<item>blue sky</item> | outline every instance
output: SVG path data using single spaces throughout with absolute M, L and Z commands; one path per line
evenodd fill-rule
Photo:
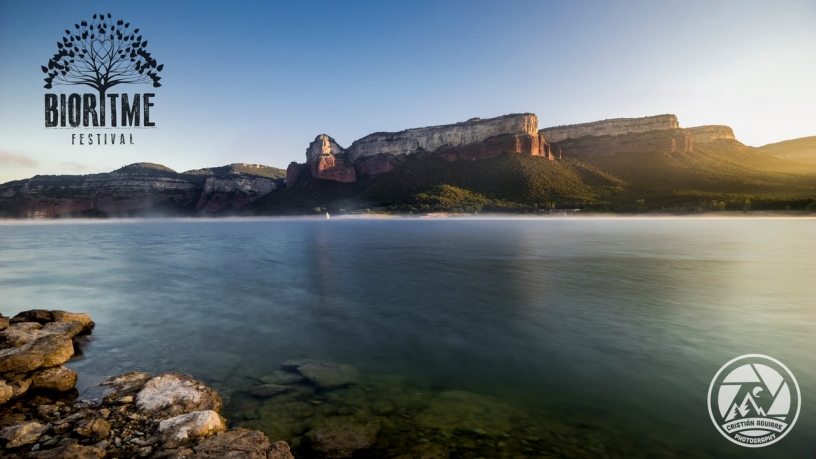
M 5 1 L 0 3 L 0 182 L 44 174 L 77 174 L 105 172 L 140 160 L 161 163 L 179 171 L 238 162 L 257 163 L 284 168 L 292 161 L 304 162 L 306 146 L 320 133 L 331 134 L 343 147 L 369 133 L 456 122 L 477 116 L 483 118 L 518 112 L 536 112 L 541 127 L 613 118 L 675 113 L 684 127 L 706 124 L 729 124 L 743 143 L 757 145 L 816 134 L 816 1 L 560 1 L 520 1 L 290 2 L 143 1 L 135 2 L 85 1 L 39 2 Z M 151 116 L 157 127 L 150 130 L 45 129 L 41 65 L 47 63 L 65 29 L 102 11 L 131 22 L 149 42 L 148 49 L 164 66 L 161 89 L 148 86 L 117 86 L 109 92 L 156 93 Z M 135 146 L 71 146 L 71 132 L 133 132 Z M 60 86 L 50 92 L 94 92 L 82 86 Z

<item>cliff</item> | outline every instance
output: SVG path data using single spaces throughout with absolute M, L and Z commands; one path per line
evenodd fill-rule
M 686 131 L 690 133 L 694 142 L 699 143 L 705 143 L 722 139 L 735 140 L 735 136 L 733 130 L 729 126 L 719 125 L 707 125 L 696 127 L 686 128 Z
M 313 177 L 341 182 L 354 182 L 360 177 L 388 172 L 410 155 L 429 154 L 441 157 L 448 161 L 486 159 L 506 152 L 553 158 L 548 143 L 537 131 L 538 121 L 536 115 L 528 113 L 502 116 L 484 120 L 477 118 L 455 124 L 409 129 L 398 132 L 382 132 L 371 134 L 353 142 L 349 148 L 344 149 L 328 135 L 320 134 L 308 147 L 306 153 L 307 164 Z M 303 169 L 293 163 L 287 171 L 287 188 L 294 185 Z
M 53 218 L 63 216 L 126 216 L 152 212 L 174 215 L 217 212 L 227 208 L 241 208 L 282 185 L 284 179 L 258 175 L 229 173 L 229 171 L 258 169 L 258 174 L 283 176 L 283 170 L 263 166 L 238 164 L 220 168 L 196 170 L 181 174 L 159 165 L 140 163 L 122 168 L 114 172 L 81 176 L 36 176 L 30 179 L 11 182 L 0 185 L 0 216 L 26 218 Z
M 586 136 L 573 139 L 571 138 L 552 144 L 553 151 L 557 157 L 586 158 L 596 156 L 610 156 L 620 153 L 640 153 L 663 152 L 667 153 L 684 152 L 691 152 L 693 147 L 692 135 L 683 129 L 671 129 L 646 132 L 598 136 Z
M 671 114 L 665 114 L 640 118 L 619 118 L 587 123 L 546 128 L 539 131 L 547 141 L 551 143 L 588 136 L 613 136 L 661 130 L 676 129 L 680 127 L 677 117 Z

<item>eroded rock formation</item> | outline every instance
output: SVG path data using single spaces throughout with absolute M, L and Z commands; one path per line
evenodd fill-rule
M 567 139 L 574 139 L 586 136 L 613 136 L 661 130 L 676 129 L 680 127 L 677 117 L 671 114 L 665 114 L 640 118 L 618 118 L 586 123 L 545 128 L 539 131 L 550 143 L 561 142 Z
M 686 129 L 692 136 L 694 142 L 699 143 L 707 143 L 716 140 L 724 139 L 735 140 L 735 136 L 733 130 L 729 126 L 719 125 L 707 125 L 703 126 L 687 128 Z
M 312 176 L 317 178 L 342 182 L 353 182 L 365 175 L 369 176 L 391 171 L 410 154 L 431 154 L 440 156 L 448 161 L 485 159 L 507 152 L 553 158 L 548 142 L 538 131 L 538 121 L 536 115 L 528 113 L 502 116 L 484 120 L 476 118 L 456 124 L 410 129 L 398 132 L 384 132 L 371 134 L 355 141 L 347 149 L 343 149 L 334 139 L 324 134 L 318 135 L 306 151 L 307 162 Z M 287 171 L 287 187 L 294 186 L 303 169 L 293 163 Z

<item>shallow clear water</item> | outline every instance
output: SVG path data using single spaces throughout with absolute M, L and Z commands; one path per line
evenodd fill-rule
M 457 409 L 457 405 L 434 404 L 445 391 L 468 391 L 464 404 L 489 403 L 478 442 L 504 442 L 494 448 L 495 455 L 534 457 L 668 457 L 809 457 L 816 448 L 816 405 L 812 404 L 816 378 L 816 220 L 724 219 L 386 219 L 60 222 L 0 224 L 0 311 L 7 315 L 31 308 L 60 309 L 90 313 L 97 324 L 81 355 L 68 364 L 79 373 L 83 392 L 106 376 L 134 370 L 187 372 L 220 390 L 228 404 L 224 412 L 233 424 L 256 428 L 296 443 L 313 416 L 344 414 L 372 420 L 376 401 L 391 400 L 398 410 L 385 414 L 382 435 L 393 435 L 389 455 L 422 441 L 457 443 L 456 434 L 433 437 L 434 429 L 457 424 L 457 418 L 428 421 L 428 407 Z M 747 353 L 767 354 L 784 362 L 797 378 L 804 398 L 800 418 L 788 436 L 773 446 L 750 451 L 727 442 L 714 428 L 707 413 L 706 396 L 711 377 L 729 359 Z M 285 409 L 241 392 L 291 358 L 314 358 L 355 365 L 363 375 L 361 387 L 308 396 L 298 415 L 273 422 L 264 411 Z M 474 450 L 467 445 L 453 451 L 452 457 L 476 457 Z M 504 434 L 493 438 L 491 427 Z

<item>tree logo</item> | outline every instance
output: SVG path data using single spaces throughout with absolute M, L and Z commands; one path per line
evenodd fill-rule
M 151 122 L 149 110 L 154 104 L 149 100 L 156 95 L 152 93 L 134 94 L 131 100 L 127 94 L 112 94 L 108 91 L 119 85 L 151 84 L 154 89 L 161 86 L 159 73 L 165 68 L 147 50 L 148 41 L 142 37 L 138 28 L 131 28 L 131 24 L 121 19 L 114 20 L 111 14 L 93 14 L 92 20 L 74 24 L 74 30 L 66 29 L 65 34 L 56 44 L 58 50 L 41 69 L 46 75 L 44 89 L 51 89 L 58 85 L 83 85 L 93 89 L 95 94 L 45 94 L 45 124 L 46 128 L 61 127 L 127 127 L 154 127 L 155 123 Z
M 712 421 L 722 435 L 732 442 L 741 446 L 756 448 L 770 445 L 782 439 L 794 425 L 799 415 L 801 404 L 801 395 L 797 380 L 786 366 L 774 358 L 758 354 L 748 354 L 733 359 L 720 368 L 711 383 L 708 394 L 708 409 Z

